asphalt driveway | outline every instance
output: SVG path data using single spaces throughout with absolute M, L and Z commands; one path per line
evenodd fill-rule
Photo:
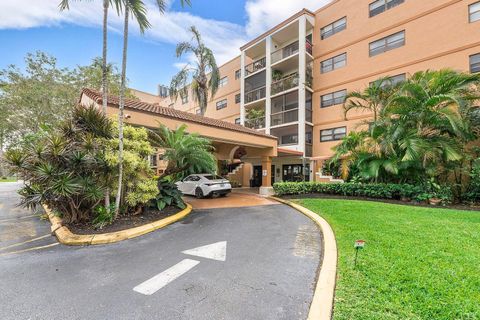
M 260 206 L 196 210 L 184 220 L 144 236 L 115 244 L 86 247 L 70 247 L 59 245 L 44 249 L 0 256 L 0 319 L 281 319 L 306 319 L 312 298 L 318 269 L 321 259 L 321 234 L 313 222 L 289 207 L 278 204 Z M 224 259 L 216 259 L 187 250 L 219 242 L 227 246 Z M 154 294 L 146 295 L 133 290 L 143 283 L 156 286 L 167 277 L 170 282 L 155 288 Z M 178 273 L 179 268 L 193 261 L 189 268 Z

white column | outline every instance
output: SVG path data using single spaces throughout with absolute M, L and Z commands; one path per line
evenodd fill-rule
M 305 86 L 306 80 L 306 16 L 304 15 L 299 18 L 299 84 L 299 88 L 298 97 L 299 101 L 298 120 L 298 133 L 299 151 L 305 152 L 305 120 L 306 90 Z
M 267 36 L 266 41 L 266 94 L 265 117 L 265 130 L 266 134 L 270 134 L 271 118 L 271 85 L 272 81 L 271 62 L 272 40 L 271 36 Z
M 240 124 L 243 125 L 245 124 L 245 106 L 244 108 L 245 102 L 245 51 L 241 51 L 241 64 L 240 91 Z

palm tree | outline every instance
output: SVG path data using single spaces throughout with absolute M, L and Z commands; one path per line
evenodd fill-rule
M 118 15 L 124 11 L 124 33 L 122 59 L 121 82 L 119 101 L 119 113 L 118 117 L 119 121 L 119 168 L 118 187 L 115 205 L 115 217 L 117 217 L 119 213 L 120 203 L 122 194 L 123 176 L 123 125 L 126 82 L 126 69 L 127 59 L 128 37 L 128 31 L 130 15 L 136 20 L 140 28 L 140 32 L 143 34 L 151 25 L 147 18 L 147 10 L 143 0 L 122 0 L 119 2 L 115 2 Z M 165 10 L 166 4 L 165 0 L 156 0 L 157 7 L 162 14 Z M 181 0 L 182 7 L 186 4 L 190 5 L 190 0 Z
M 352 110 L 357 109 L 373 113 L 374 121 L 377 121 L 380 110 L 388 103 L 388 99 L 394 91 L 395 86 L 391 82 L 391 78 L 387 77 L 383 77 L 375 81 L 362 92 L 358 91 L 353 91 L 347 94 L 344 103 L 344 114 L 346 120 L 347 113 Z
M 107 112 L 108 100 L 108 81 L 107 79 L 108 75 L 107 52 L 107 41 L 108 15 L 108 11 L 110 3 L 114 3 L 118 7 L 120 4 L 121 0 L 103 0 L 103 32 L 102 55 L 102 109 L 105 116 Z M 106 188 L 105 195 L 105 208 L 110 208 L 110 192 L 109 188 Z M 69 9 L 69 0 L 62 0 L 59 6 L 61 11 Z
M 175 130 L 171 130 L 161 124 L 158 129 L 151 132 L 150 139 L 153 146 L 164 150 L 163 159 L 168 162 L 167 167 L 164 172 L 159 178 L 159 180 L 169 177 L 174 181 L 179 180 L 190 174 L 202 172 L 209 172 L 213 173 L 216 169 L 216 160 L 213 154 L 214 149 L 210 141 L 194 133 L 188 134 L 186 131 L 187 128 L 185 124 Z
M 214 98 L 219 86 L 220 75 L 214 55 L 211 49 L 207 48 L 204 43 L 198 30 L 192 25 L 189 30 L 193 35 L 194 44 L 187 42 L 182 42 L 176 45 L 176 55 L 178 58 L 187 53 L 193 53 L 196 59 L 196 66 L 194 67 L 188 64 L 178 73 L 172 78 L 170 86 L 170 96 L 176 99 L 180 93 L 181 97 L 188 95 L 187 82 L 191 76 L 191 90 L 194 101 L 198 102 L 201 114 L 204 115 L 206 110 L 210 91 L 210 97 Z
M 120 0 L 103 0 L 103 34 L 102 57 L 102 109 L 105 115 L 106 114 L 108 102 L 108 92 L 107 83 L 108 85 L 107 76 L 108 72 L 107 61 L 107 44 L 108 12 L 109 4 L 112 2 L 119 6 Z M 61 11 L 69 9 L 69 0 L 62 0 L 59 7 Z
M 477 137 L 474 130 L 478 109 L 474 104 L 480 97 L 479 90 L 480 76 L 457 72 L 449 70 L 419 72 L 399 86 L 389 88 L 387 94 L 383 93 L 377 88 L 368 88 L 361 96 L 361 102 L 347 102 L 346 112 L 353 108 L 360 108 L 377 111 L 377 118 L 369 125 L 369 129 L 361 132 L 351 132 L 335 149 L 333 161 L 337 161 L 342 157 L 347 157 L 350 166 L 354 165 L 363 178 L 385 181 L 417 182 L 424 181 L 429 177 L 438 179 L 449 175 L 453 167 L 460 165 L 468 151 L 466 145 Z

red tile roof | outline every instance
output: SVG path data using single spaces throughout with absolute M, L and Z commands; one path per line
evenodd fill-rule
M 239 132 L 273 139 L 277 139 L 276 137 L 259 132 L 253 129 L 247 128 L 243 126 L 228 122 L 202 116 L 191 113 L 180 111 L 172 108 L 162 107 L 157 104 L 153 104 L 131 99 L 125 99 L 125 108 L 127 108 L 151 113 L 187 122 L 199 123 L 207 126 L 230 130 Z M 85 88 L 82 93 L 93 100 L 98 104 L 102 104 L 102 93 L 93 89 Z M 108 95 L 108 104 L 118 106 L 119 100 L 117 96 Z

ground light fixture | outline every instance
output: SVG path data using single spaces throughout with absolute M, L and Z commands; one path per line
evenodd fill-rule
M 363 240 L 356 240 L 354 244 L 355 253 L 354 266 L 355 267 L 356 267 L 358 254 L 359 250 L 364 249 L 365 245 L 366 242 Z

